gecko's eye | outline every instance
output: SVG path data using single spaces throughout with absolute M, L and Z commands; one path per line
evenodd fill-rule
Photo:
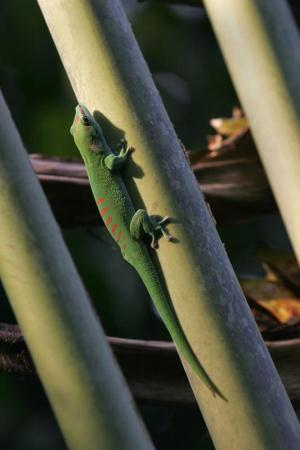
M 91 123 L 90 119 L 86 116 L 82 116 L 82 121 L 85 126 L 89 126 Z

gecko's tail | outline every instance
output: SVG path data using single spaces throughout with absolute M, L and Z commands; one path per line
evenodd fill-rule
M 149 258 L 149 262 L 141 267 L 136 268 L 146 287 L 159 314 L 170 334 L 180 353 L 199 377 L 203 383 L 207 386 L 214 396 L 218 395 L 222 400 L 228 401 L 227 399 L 215 384 L 210 377 L 198 359 L 190 345 L 182 329 L 173 307 L 164 292 L 154 266 L 148 254 L 147 259 Z

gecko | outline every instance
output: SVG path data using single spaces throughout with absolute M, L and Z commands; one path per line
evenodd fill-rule
M 157 248 L 158 237 L 162 236 L 170 242 L 172 238 L 165 228 L 170 218 L 164 216 L 161 220 L 147 214 L 146 210 L 142 209 L 135 211 L 133 203 L 130 197 L 120 172 L 127 160 L 129 155 L 133 149 L 129 148 L 125 140 L 121 141 L 116 151 L 112 151 L 105 138 L 101 127 L 94 117 L 84 105 L 77 105 L 74 120 L 70 130 L 85 165 L 93 194 L 101 216 L 107 229 L 118 245 L 125 260 L 135 268 L 142 280 L 162 320 L 181 354 L 193 370 L 212 393 L 226 399 L 219 389 L 211 379 L 198 359 L 191 347 L 161 282 L 157 271 L 153 263 L 148 247 L 142 238 L 148 234 L 151 238 L 151 245 L 153 249 Z

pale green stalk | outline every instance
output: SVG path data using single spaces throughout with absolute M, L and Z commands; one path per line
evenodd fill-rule
M 124 131 L 126 137 L 135 150 L 132 157 L 137 168 L 132 166 L 126 173 L 125 178 L 136 207 L 145 205 L 149 213 L 171 216 L 175 222 L 169 227 L 171 234 L 177 238 L 178 244 L 161 241 L 157 257 L 177 314 L 184 330 L 197 356 L 213 380 L 227 398 L 228 402 L 214 396 L 188 368 L 188 373 L 196 396 L 217 449 L 293 450 L 300 447 L 300 433 L 299 424 L 279 378 L 254 322 L 192 172 L 160 99 L 128 23 L 120 2 L 116 0 L 38 0 L 79 102 L 84 104 L 92 111 L 98 110 L 116 126 Z M 139 173 L 132 183 L 129 174 Z
M 41 188 L 34 174 L 23 146 L 3 98 L 0 94 L 0 251 L 0 276 L 34 361 L 36 367 L 69 448 L 73 450 L 113 450 L 154 449 L 135 410 L 130 394 L 116 365 L 102 330 L 88 299 Z
M 286 1 L 279 0 L 227 0 L 225 8 L 223 0 L 205 0 L 204 2 L 241 102 L 249 121 L 257 147 L 297 257 L 300 263 L 300 210 L 299 206 L 300 190 L 300 40 L 299 33 Z

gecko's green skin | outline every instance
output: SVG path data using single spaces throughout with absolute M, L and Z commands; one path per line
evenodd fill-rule
M 226 399 L 207 374 L 191 348 L 164 291 L 146 245 L 141 239 L 145 233 L 152 237 L 152 247 L 156 247 L 156 233 L 161 232 L 166 239 L 171 240 L 170 236 L 164 229 L 164 225 L 168 218 L 156 221 L 143 210 L 135 211 L 131 200 L 119 172 L 126 161 L 131 149 L 127 148 L 126 142 L 122 141 L 117 155 L 112 151 L 106 142 L 100 126 L 85 107 L 78 104 L 73 124 L 70 131 L 72 135 L 84 161 L 92 190 L 101 215 L 108 230 L 121 249 L 123 257 L 135 268 L 142 279 L 158 311 L 178 349 L 192 368 L 213 394 L 217 394 L 224 399 Z

